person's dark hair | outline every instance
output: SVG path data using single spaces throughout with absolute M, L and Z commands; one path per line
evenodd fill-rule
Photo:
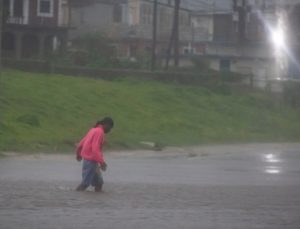
M 99 125 L 106 125 L 111 127 L 111 129 L 114 125 L 113 119 L 109 117 L 105 117 L 105 118 L 99 121 L 98 120 L 95 126 L 96 127 Z

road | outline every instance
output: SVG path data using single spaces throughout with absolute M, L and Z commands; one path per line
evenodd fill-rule
M 0 229 L 7 229 L 59 229 L 88 229 L 92 228 L 113 229 L 233 229 L 261 228 L 266 229 L 300 229 L 300 144 L 246 144 L 244 145 L 227 145 L 183 148 L 169 148 L 160 152 L 150 151 L 133 151 L 111 152 L 106 155 L 108 166 L 108 171 L 104 173 L 104 189 L 102 193 L 96 193 L 91 190 L 80 192 L 73 191 L 80 181 L 81 164 L 76 162 L 72 154 L 54 155 L 37 154 L 24 156 L 12 155 L 0 159 Z

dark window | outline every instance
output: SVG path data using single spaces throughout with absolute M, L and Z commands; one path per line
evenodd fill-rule
M 231 64 L 229 59 L 221 59 L 220 62 L 220 70 L 223 71 L 230 71 L 230 66 Z
M 3 5 L 3 9 L 4 7 L 5 11 L 9 11 L 9 8 L 10 4 L 9 0 L 4 0 Z
M 3 5 L 3 10 L 4 8 L 3 13 L 3 18 L 5 22 L 9 17 L 10 13 L 10 4 L 9 0 L 4 0 Z
M 15 42 L 15 38 L 13 34 L 8 33 L 4 33 L 3 36 L 2 42 L 2 46 L 3 50 L 8 51 L 13 51 L 15 47 L 14 42 Z
M 39 12 L 42 13 L 51 13 L 51 4 L 49 0 L 41 0 L 40 3 L 40 7 Z
M 214 41 L 221 42 L 227 42 L 234 41 L 235 31 L 237 28 L 233 28 L 236 26 L 232 20 L 232 15 L 215 15 L 214 18 Z
M 13 15 L 16 17 L 23 17 L 23 0 L 15 0 L 14 2 L 14 6 Z
M 85 24 L 85 12 L 83 8 L 80 10 L 80 22 L 81 24 Z
M 116 22 L 122 22 L 122 6 L 119 4 L 115 4 L 113 10 L 113 21 Z

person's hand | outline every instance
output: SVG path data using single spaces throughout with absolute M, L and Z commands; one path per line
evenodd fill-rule
M 107 165 L 104 161 L 100 166 L 100 167 L 102 171 L 106 171 L 107 169 Z
M 83 158 L 79 155 L 76 155 L 76 159 L 79 163 L 82 159 Z

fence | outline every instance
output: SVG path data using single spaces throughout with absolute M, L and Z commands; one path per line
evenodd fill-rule
M 135 77 L 155 80 L 163 82 L 173 82 L 181 84 L 194 84 L 196 83 L 201 84 L 217 82 L 220 78 L 220 74 L 214 73 L 206 74 L 201 72 L 193 74 L 189 73 L 181 72 L 155 72 L 138 70 L 114 69 L 105 69 L 91 68 L 71 66 L 64 66 L 54 65 L 46 61 L 28 60 L 20 60 L 4 59 L 3 62 L 4 67 L 16 69 L 25 71 L 30 72 L 49 73 L 54 74 L 62 74 L 68 76 L 75 76 L 96 78 L 108 80 L 112 80 L 120 78 L 129 77 Z M 241 82 L 241 78 L 235 77 L 235 82 Z

